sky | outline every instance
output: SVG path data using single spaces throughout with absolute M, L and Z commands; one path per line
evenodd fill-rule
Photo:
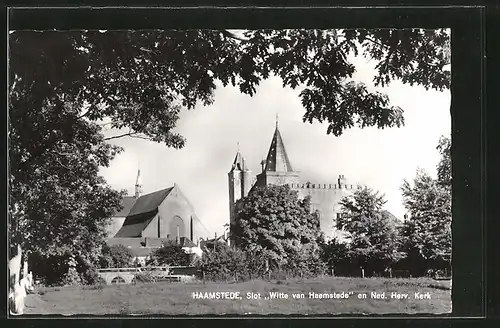
M 336 183 L 338 175 L 343 174 L 350 183 L 361 183 L 384 194 L 387 201 L 384 207 L 400 219 L 405 213 L 400 190 L 404 179 L 412 181 L 418 168 L 423 168 L 434 177 L 440 157 L 436 147 L 441 135 L 450 136 L 451 132 L 450 91 L 426 91 L 423 87 L 409 86 L 396 81 L 383 88 L 375 88 L 372 82 L 375 64 L 362 57 L 351 58 L 357 71 L 354 75 L 354 80 L 366 83 L 371 90 L 378 90 L 388 95 L 392 105 L 399 106 L 404 110 L 405 126 L 400 128 L 354 128 L 347 130 L 339 137 L 326 134 L 327 125 L 319 123 L 302 123 L 302 117 L 305 111 L 300 102 L 300 89 L 283 88 L 280 78 L 273 77 L 261 83 L 253 97 L 241 94 L 237 87 L 219 85 L 215 93 L 215 103 L 209 106 L 198 105 L 194 110 L 182 110 L 176 131 L 187 139 L 186 146 L 179 151 L 147 140 L 126 138 L 116 139 L 114 143 L 123 147 L 124 151 L 113 160 L 108 168 L 102 168 L 100 173 L 114 189 L 125 189 L 133 196 L 137 171 L 140 166 L 144 194 L 167 188 L 176 183 L 195 208 L 195 212 L 210 233 L 220 235 L 224 230 L 223 225 L 229 222 L 228 174 L 239 146 L 240 151 L 254 174 L 261 173 L 260 161 L 266 157 L 275 128 L 276 114 L 279 118 L 279 128 L 293 169 L 301 172 L 303 182 L 320 183 Z M 105 135 L 116 135 L 118 131 L 107 131 Z

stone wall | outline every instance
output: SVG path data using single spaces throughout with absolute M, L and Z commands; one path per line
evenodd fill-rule
M 305 184 L 299 183 L 301 184 L 289 184 L 292 190 L 298 191 L 300 199 L 306 196 L 311 196 L 311 202 L 312 210 L 318 210 L 320 213 L 320 229 L 324 232 L 326 237 L 338 237 L 342 238 L 344 234 L 335 228 L 337 215 L 340 211 L 340 207 L 339 203 L 341 199 L 352 194 L 357 189 L 362 187 L 355 185 L 323 184 Z

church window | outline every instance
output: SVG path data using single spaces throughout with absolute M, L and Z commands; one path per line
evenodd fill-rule
M 171 236 L 177 238 L 186 237 L 185 232 L 186 234 L 186 227 L 183 219 L 179 216 L 174 216 L 170 222 L 169 225 L 169 232 Z

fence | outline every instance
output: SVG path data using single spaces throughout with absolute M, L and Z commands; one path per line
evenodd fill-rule
M 98 269 L 99 276 L 105 280 L 107 284 L 125 284 L 134 283 L 136 280 L 136 275 L 143 273 L 150 273 L 155 281 L 160 281 L 183 282 L 191 280 L 197 272 L 196 267 L 184 266 L 150 266 L 148 267 L 139 267 L 117 268 L 112 268 Z

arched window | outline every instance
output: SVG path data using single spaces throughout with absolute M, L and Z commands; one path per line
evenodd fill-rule
M 171 221 L 169 227 L 169 235 L 175 238 L 179 238 L 186 237 L 185 233 L 186 229 L 185 228 L 185 224 L 182 218 L 178 216 L 174 216 Z

